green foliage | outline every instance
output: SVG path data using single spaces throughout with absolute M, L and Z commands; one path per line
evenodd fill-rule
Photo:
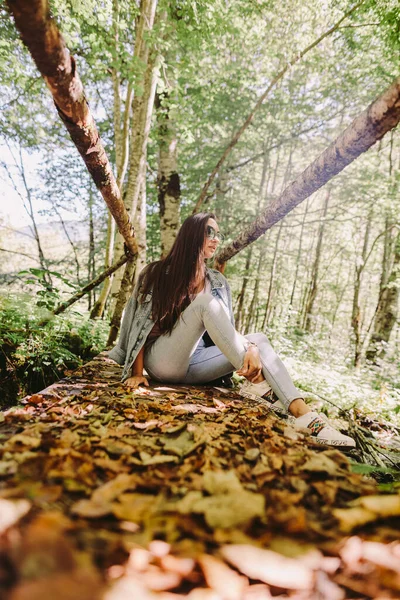
M 37 268 L 31 268 L 24 271 L 20 271 L 19 275 L 29 275 L 25 280 L 25 285 L 33 285 L 39 288 L 36 292 L 37 299 L 36 306 L 48 309 L 50 311 L 54 310 L 60 300 L 60 293 L 59 289 L 55 287 L 49 277 L 55 278 L 60 282 L 72 289 L 76 289 L 76 286 L 73 284 L 60 273 L 55 271 L 50 271 Z
M 101 321 L 92 321 L 77 312 L 71 312 L 53 319 L 44 326 L 39 324 L 48 313 L 43 308 L 41 295 L 35 307 L 30 296 L 24 295 L 0 300 L 0 379 L 2 394 L 0 398 L 0 406 L 6 406 L 15 403 L 17 397 L 27 393 L 33 393 L 43 389 L 63 376 L 66 370 L 76 368 L 86 361 L 99 353 L 105 347 L 107 324 Z

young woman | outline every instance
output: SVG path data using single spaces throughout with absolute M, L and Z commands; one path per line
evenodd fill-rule
M 355 441 L 334 429 L 324 417 L 310 410 L 294 385 L 284 365 L 262 332 L 244 336 L 235 330 L 230 289 L 225 277 L 217 271 L 206 267 L 205 260 L 212 257 L 223 238 L 213 213 L 199 213 L 186 219 L 180 229 L 174 244 L 167 257 L 149 265 L 143 270 L 125 311 L 118 343 L 108 355 L 124 367 L 122 379 L 128 387 L 135 388 L 142 384 L 148 387 L 148 381 L 143 372 L 144 367 L 152 380 L 175 383 L 204 384 L 235 371 L 248 380 L 241 386 L 240 393 L 244 396 L 263 401 L 277 412 L 287 412 L 294 416 L 293 424 L 300 428 L 309 428 L 316 441 L 322 444 L 344 447 L 355 447 Z M 272 405 L 265 397 L 272 388 L 279 400 Z M 215 345 L 207 347 L 202 336 L 207 331 Z

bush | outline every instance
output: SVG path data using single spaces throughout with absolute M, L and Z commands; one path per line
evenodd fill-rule
M 66 370 L 78 368 L 85 361 L 98 354 L 105 347 L 108 324 L 104 322 L 91 320 L 86 316 L 74 311 L 53 318 L 44 326 L 39 325 L 48 314 L 45 308 L 32 304 L 32 296 L 21 295 L 16 298 L 0 299 L 0 381 L 2 393 L 0 397 L 0 407 L 4 408 L 16 403 L 18 397 L 39 391 L 62 377 Z

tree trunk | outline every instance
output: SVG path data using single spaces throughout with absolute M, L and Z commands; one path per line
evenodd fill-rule
M 361 317 L 360 300 L 361 278 L 366 262 L 372 219 L 372 210 L 368 216 L 365 232 L 362 253 L 360 262 L 355 266 L 354 289 L 352 308 L 351 326 L 352 326 L 354 338 L 354 365 L 356 369 L 359 369 L 361 364 L 361 351 L 362 347 L 361 334 Z
M 301 225 L 300 233 L 299 238 L 299 242 L 296 260 L 296 265 L 294 279 L 289 303 L 292 308 L 294 299 L 297 281 L 298 276 L 302 250 L 304 229 L 309 207 L 309 199 L 307 199 Z
M 124 308 L 126 303 L 126 299 L 133 289 L 133 279 L 135 274 L 136 262 L 134 261 L 129 261 L 125 269 L 121 285 L 121 293 L 118 298 L 117 302 L 111 321 L 110 331 L 107 342 L 108 347 L 112 346 L 116 341 Z
M 287 62 L 284 68 L 273 78 L 270 84 L 263 94 L 258 99 L 253 109 L 240 128 L 235 134 L 224 151 L 221 157 L 204 186 L 196 203 L 193 213 L 198 212 L 207 195 L 209 189 L 221 167 L 223 165 L 244 132 L 249 127 L 255 115 L 266 99 L 271 91 L 291 68 L 294 65 L 302 59 L 308 52 L 314 48 L 324 39 L 336 31 L 344 20 L 349 16 L 362 4 L 364 0 L 362 0 L 354 6 L 339 19 L 339 21 L 313 42 L 302 51 L 294 56 L 291 60 Z
M 132 229 L 127 212 L 121 200 L 121 195 L 112 171 L 111 166 L 102 143 L 94 120 L 86 100 L 82 84 L 77 71 L 74 58 L 70 54 L 55 21 L 50 14 L 48 0 L 6 0 L 23 41 L 28 48 L 53 97 L 58 113 L 83 159 L 87 168 L 115 219 L 119 230 L 133 256 L 137 253 L 137 245 L 132 233 Z
M 235 326 L 237 330 L 240 330 L 243 320 L 244 302 L 246 291 L 247 286 L 250 275 L 250 270 L 253 250 L 253 246 L 250 246 L 247 253 L 245 267 L 245 272 L 243 277 L 241 290 L 238 296 L 237 303 L 235 322 Z
M 399 291 L 399 283 L 398 279 L 400 264 L 400 232 L 398 232 L 394 248 L 394 257 L 391 271 L 383 288 L 379 298 L 374 321 L 374 326 L 366 356 L 367 360 L 376 364 L 378 360 L 385 356 L 392 331 L 397 318 Z
M 316 252 L 311 274 L 311 280 L 306 305 L 305 314 L 306 312 L 305 330 L 309 332 L 312 330 L 313 320 L 313 310 L 318 288 L 318 279 L 322 245 L 325 226 L 325 221 L 328 209 L 330 194 L 330 189 L 328 189 L 325 197 L 322 215 L 322 219 L 319 227 L 317 239 Z
M 112 70 L 113 92 L 113 112 L 114 134 L 114 143 L 118 188 L 122 191 L 127 168 L 129 149 L 129 131 L 130 115 L 133 97 L 133 86 L 131 80 L 128 84 L 123 119 L 123 124 L 121 124 L 122 113 L 121 106 L 121 97 L 120 76 L 117 68 L 113 66 Z M 106 304 L 111 288 L 114 275 L 112 275 L 104 281 L 98 301 L 95 304 L 91 313 L 90 318 L 98 318 L 103 316 Z M 115 232 L 115 222 L 109 214 L 107 228 L 107 236 L 105 260 L 104 266 L 106 270 L 112 263 L 114 254 Z M 113 0 L 113 20 L 112 27 L 114 39 L 114 49 L 115 57 L 119 56 L 119 0 Z M 123 238 L 118 233 L 120 242 L 115 255 L 123 253 Z M 124 201 L 125 208 L 129 214 L 129 209 Z
M 277 262 L 279 241 L 282 233 L 283 221 L 281 221 L 275 242 L 274 249 L 270 273 L 267 298 L 262 326 L 263 330 L 268 322 L 271 311 L 271 302 L 273 285 Z M 283 179 L 282 181 L 281 192 L 290 177 L 292 162 L 293 148 L 291 148 Z M 271 194 L 273 194 L 275 190 L 277 176 L 279 163 L 279 148 L 278 150 L 276 163 L 272 185 Z
M 244 319 L 244 303 L 247 285 L 249 278 L 249 272 L 251 267 L 252 253 L 253 246 L 250 246 L 247 254 L 245 268 L 245 273 L 243 278 L 242 287 L 238 297 L 238 303 L 235 324 L 237 329 L 239 330 Z M 265 150 L 263 157 L 263 164 L 261 178 L 259 188 L 257 205 L 256 210 L 257 215 L 259 211 L 264 197 L 264 187 L 266 182 L 268 169 L 270 162 L 269 151 Z M 267 198 L 269 180 L 267 180 L 265 198 Z M 275 170 L 275 175 L 276 173 L 277 167 Z M 279 157 L 279 150 L 278 155 Z M 277 162 L 278 164 L 278 157 Z
M 168 103 L 171 91 L 156 95 L 156 101 L 158 132 L 159 153 L 158 154 L 158 175 L 157 179 L 159 208 L 160 214 L 161 256 L 164 257 L 168 254 L 176 238 L 179 226 L 180 218 L 180 181 L 177 164 L 177 139 L 176 128 L 172 120 Z
M 94 233 L 93 210 L 93 200 L 92 191 L 90 188 L 89 193 L 89 246 L 88 269 L 88 280 L 91 281 L 95 278 L 95 248 Z M 88 310 L 91 310 L 92 306 L 95 302 L 94 291 L 94 287 L 88 294 Z
M 110 292 L 113 277 L 113 273 L 105 279 L 98 299 L 94 305 L 90 315 L 90 319 L 99 318 L 103 316 L 108 296 Z M 115 223 L 110 213 L 108 214 L 106 246 L 105 255 L 105 271 L 111 266 L 113 254 L 115 229 L 114 225 Z
M 222 251 L 218 258 L 219 267 L 223 269 L 223 263 L 230 259 L 246 246 L 254 241 L 305 199 L 320 188 L 379 140 L 400 121 L 400 77 L 394 83 L 351 123 L 342 134 L 287 187 L 280 196 L 267 207 L 258 218 L 243 231 L 238 238 Z
M 248 312 L 248 317 L 246 325 L 246 333 L 249 333 L 250 329 L 253 324 L 257 322 L 257 311 L 259 292 L 260 281 L 262 274 L 262 268 L 265 260 L 266 248 L 260 248 L 260 254 L 258 262 L 256 275 L 254 283 L 253 294 L 249 307 Z
M 262 324 L 262 330 L 264 330 L 268 323 L 269 316 L 271 312 L 271 302 L 273 285 L 276 268 L 278 252 L 279 243 L 282 231 L 283 221 L 282 221 L 278 229 L 277 236 L 275 241 L 274 250 L 270 272 L 268 290 L 266 303 L 264 316 Z
M 153 29 L 157 4 L 157 0 L 142 0 L 140 14 L 138 19 L 134 53 L 134 60 L 145 66 L 145 70 L 140 80 L 135 82 L 135 95 L 133 101 L 130 140 L 130 154 L 128 179 L 124 196 L 124 201 L 127 211 L 131 214 L 134 224 L 136 219 L 135 215 L 141 188 L 141 183 L 145 177 L 146 169 L 147 145 L 154 99 L 157 69 L 156 58 L 150 50 L 146 37 Z M 116 322 L 114 315 L 122 282 L 123 272 L 121 271 L 114 276 L 111 289 L 110 311 L 113 316 L 112 321 Z M 115 243 L 114 255 L 120 255 L 123 250 L 123 239 L 118 234 Z

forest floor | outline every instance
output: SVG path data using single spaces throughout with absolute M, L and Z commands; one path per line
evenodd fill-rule
M 265 600 L 272 598 L 331 600 L 400 597 L 400 490 L 396 483 L 386 490 L 372 478 L 354 472 L 353 460 L 360 459 L 360 451 L 353 451 L 353 456 L 315 444 L 307 433 L 294 430 L 289 422 L 278 418 L 261 405 L 241 398 L 235 391 L 209 387 L 157 386 L 130 392 L 119 384 L 121 368 L 102 355 L 65 379 L 26 399 L 18 406 L 0 414 L 0 574 L 1 598 L 8 600 L 177 600 L 184 597 L 194 600 Z M 351 425 L 360 444 L 368 445 L 368 433 L 361 415 L 354 413 Z M 379 427 L 374 440 L 374 452 L 385 451 Z M 393 445 L 389 456 L 400 456 Z

